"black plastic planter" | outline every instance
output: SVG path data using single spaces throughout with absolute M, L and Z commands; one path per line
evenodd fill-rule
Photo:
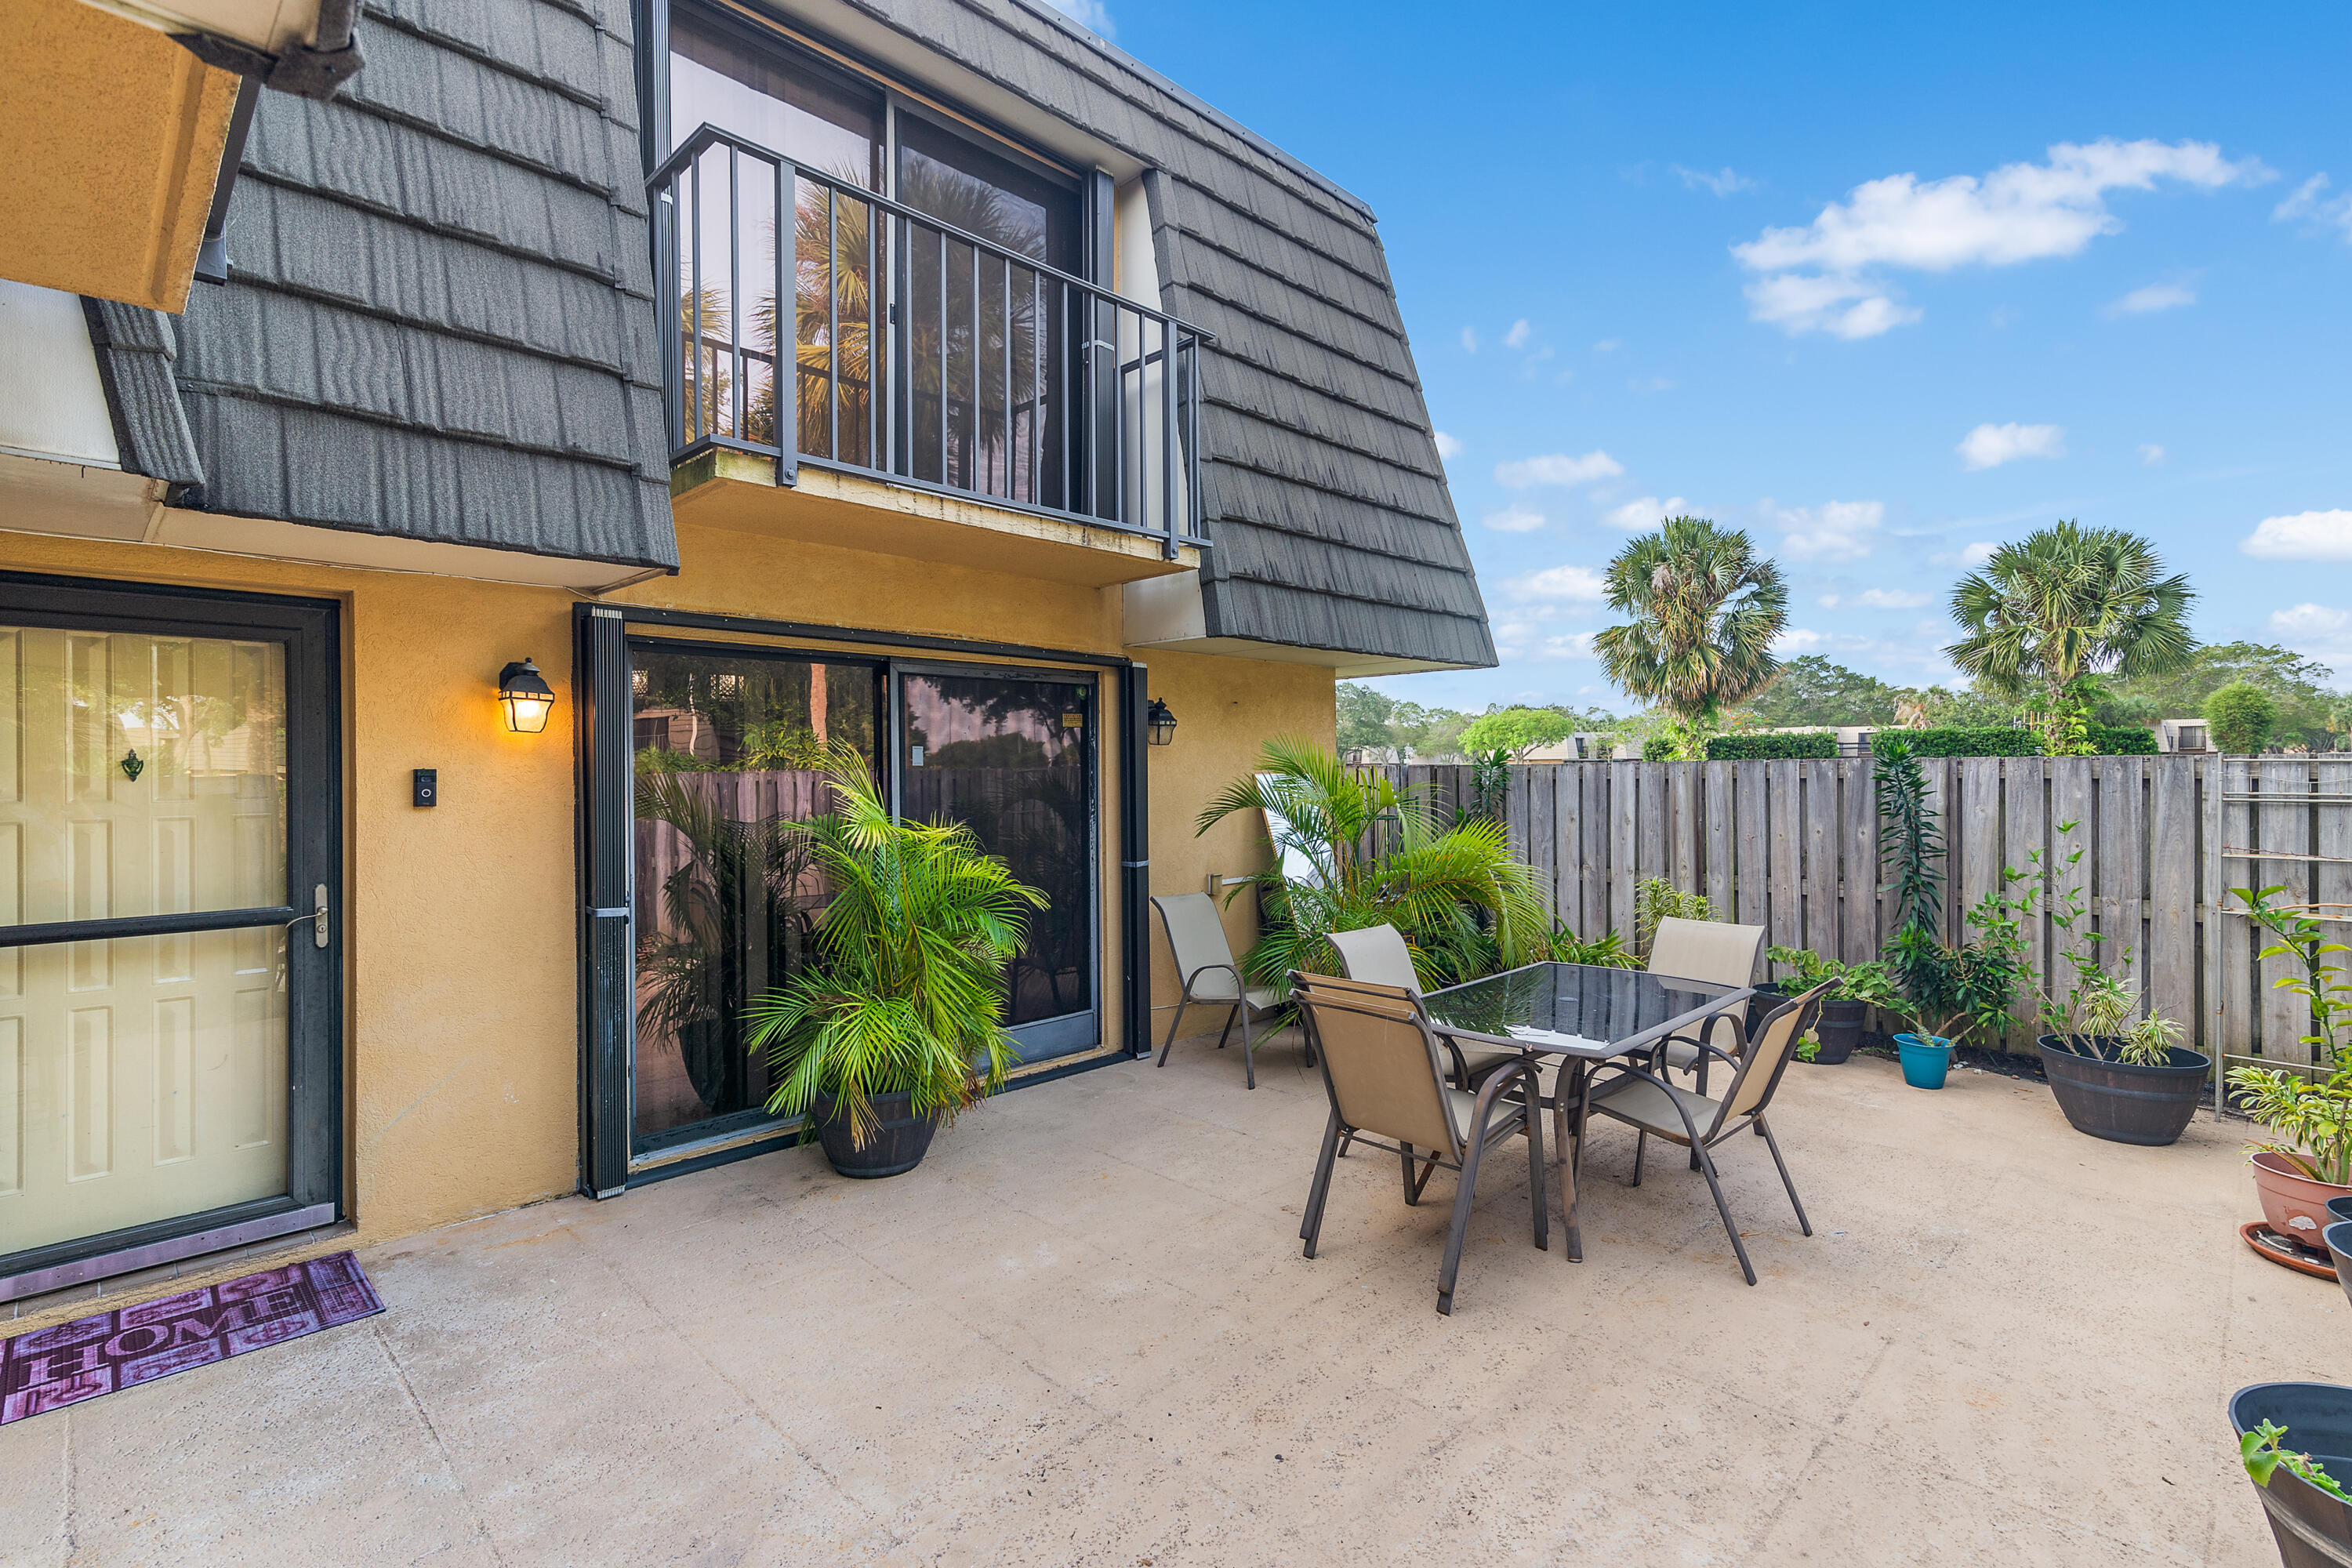
M 2268 1420 L 2287 1429 L 2282 1444 L 2288 1450 L 2307 1453 L 2339 1484 L 2352 1473 L 2352 1387 L 2314 1383 L 2270 1383 L 2245 1387 L 2231 1397 L 2228 1413 L 2240 1436 Z M 2352 1513 L 2344 1502 L 2311 1485 L 2282 1465 L 2273 1471 L 2268 1485 L 2257 1487 L 2284 1568 L 2352 1568 Z
M 937 1118 L 919 1116 L 912 1111 L 912 1093 L 878 1094 L 871 1097 L 872 1106 L 882 1125 L 861 1150 L 854 1145 L 845 1108 L 820 1091 L 813 1108 L 821 1143 L 833 1167 L 843 1176 L 857 1179 L 885 1178 L 911 1171 L 921 1162 L 937 1129 Z
M 2110 1141 L 2149 1146 L 2166 1145 L 2177 1141 L 2206 1093 L 2210 1080 L 2210 1058 L 2179 1046 L 2168 1049 L 2167 1065 L 2137 1066 L 2075 1053 L 2053 1035 L 2043 1035 L 2038 1038 L 2047 1080 L 2064 1116 L 2078 1131 Z M 2111 1047 L 2116 1042 L 2102 1039 L 2096 1043 Z
M 1753 1038 L 1764 1016 L 1791 998 L 1792 994 L 1784 989 L 1782 983 L 1767 982 L 1758 984 L 1748 1003 L 1744 1032 L 1748 1037 Z
M 1861 1039 L 1866 1011 L 1866 1004 L 1847 1000 L 1830 1000 L 1822 1002 L 1815 1026 L 1819 1047 L 1814 1061 L 1820 1065 L 1836 1065 L 1845 1062 Z

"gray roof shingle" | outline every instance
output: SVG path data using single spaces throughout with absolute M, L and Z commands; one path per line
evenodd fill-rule
M 228 215 L 229 284 L 196 289 L 180 326 L 177 380 L 208 509 L 345 530 L 649 567 L 677 567 L 625 0 L 370 0 L 365 12 L 367 68 L 331 102 L 262 94 Z

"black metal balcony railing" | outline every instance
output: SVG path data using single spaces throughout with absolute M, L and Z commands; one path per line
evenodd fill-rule
M 675 326 L 662 336 L 672 462 L 719 447 L 772 457 L 788 484 L 803 463 L 859 470 L 1025 510 L 1159 537 L 1169 558 L 1199 539 L 1198 352 L 1213 335 L 995 242 L 705 123 L 648 180 L 656 246 L 656 288 L 673 290 Z M 791 374 L 779 374 L 780 300 L 793 307 Z M 781 214 L 791 216 L 791 247 L 780 244 Z

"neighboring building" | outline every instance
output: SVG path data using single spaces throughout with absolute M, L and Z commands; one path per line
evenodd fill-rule
M 2158 726 L 2158 742 L 2159 753 L 2195 753 L 2209 752 L 2212 750 L 2206 721 L 2200 718 L 2161 720 Z
M 366 68 L 329 100 L 245 90 L 198 68 L 181 95 L 229 146 L 237 100 L 253 110 L 220 230 L 227 282 L 188 291 L 185 224 L 152 238 L 143 276 L 0 260 L 1 631 L 0 847 L 18 868 L 0 897 L 0 1300 L 344 1221 L 374 1240 L 577 1188 L 601 1195 L 782 1142 L 736 1009 L 797 963 L 821 897 L 812 879 L 746 855 L 761 822 L 819 809 L 824 758 L 855 752 L 908 813 L 962 817 L 1055 899 L 1006 982 L 1028 1079 L 1127 1059 L 1178 992 L 1144 900 L 1263 864 L 1252 824 L 1194 836 L 1193 817 L 1274 733 L 1332 738 L 1334 678 L 1492 664 L 1493 647 L 1370 211 L 1353 196 L 1046 8 L 1019 0 L 385 2 L 360 18 Z M 201 158 L 162 152 L 161 182 L 202 195 Z M 1178 718 L 1171 745 L 1147 749 L 1142 711 L 1155 699 Z M 544 732 L 531 730 L 529 658 L 553 689 Z M 75 0 L 39 0 L 56 18 L 120 22 Z M 1247 900 L 1227 908 L 1236 952 L 1255 935 Z M 772 338 L 792 291 L 790 369 Z

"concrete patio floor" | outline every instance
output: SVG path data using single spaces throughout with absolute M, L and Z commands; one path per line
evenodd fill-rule
M 1180 1047 L 1167 1069 L 1126 1064 L 1006 1096 L 945 1133 L 918 1173 L 885 1183 L 844 1182 L 809 1148 L 676 1179 L 605 1204 L 557 1201 L 362 1252 L 386 1314 L 0 1429 L 0 1561 L 12 1564 L 1050 1563 L 1143 1565 L 1416 1562 L 2262 1563 L 2276 1562 L 2222 1414 L 2230 1391 L 2262 1378 L 2348 1376 L 2343 1296 L 2254 1258 L 2234 1232 L 2258 1211 L 2238 1152 L 2244 1128 L 2200 1119 L 2173 1149 L 2133 1150 L 2074 1134 L 2040 1086 L 1963 1071 L 1939 1094 L 1906 1089 L 1891 1062 L 1792 1068 L 1774 1120 L 1817 1230 L 1801 1237 L 1759 1141 L 1727 1145 L 1725 1183 L 1763 1279 L 1744 1286 L 1700 1180 L 1668 1152 L 1630 1190 L 1631 1132 L 1601 1125 L 1587 1160 L 1586 1262 L 1529 1247 L 1524 1160 L 1490 1165 L 1451 1320 L 1434 1312 L 1434 1279 L 1454 1187 L 1441 1173 L 1418 1209 L 1402 1205 L 1393 1158 L 1362 1153 L 1340 1163 L 1318 1259 L 1302 1259 L 1296 1234 L 1325 1106 L 1291 1044 L 1263 1053 L 1256 1093 L 1207 1038 Z

